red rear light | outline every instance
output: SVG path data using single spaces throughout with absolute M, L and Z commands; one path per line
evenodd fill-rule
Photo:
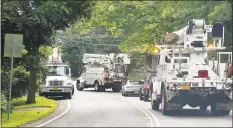
M 146 87 L 148 89 L 151 87 L 147 84 Z
M 208 78 L 208 71 L 206 70 L 199 70 L 198 73 L 198 77 L 201 78 Z
M 108 78 L 108 74 L 105 73 L 103 76 L 104 78 Z

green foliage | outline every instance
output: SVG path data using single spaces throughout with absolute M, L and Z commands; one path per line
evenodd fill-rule
M 89 17 L 92 9 L 93 1 L 62 1 L 64 2 L 56 1 L 37 1 L 33 0 L 17 1 L 2 0 L 1 2 L 2 6 L 1 11 L 1 42 L 2 50 L 1 48 L 2 56 L 4 52 L 4 35 L 7 33 L 18 33 L 23 34 L 24 38 L 24 43 L 26 51 L 27 49 L 28 54 L 16 63 L 24 63 L 22 64 L 30 67 L 30 76 L 31 74 L 30 80 L 32 85 L 29 89 L 28 102 L 32 103 L 35 102 L 35 98 L 36 79 L 37 73 L 41 68 L 39 64 L 41 59 L 46 56 L 47 53 L 44 53 L 42 48 L 40 51 L 39 47 L 44 44 L 47 45 L 51 44 L 53 35 L 56 30 L 63 30 L 71 24 L 75 23 L 79 19 L 82 17 Z M 0 57 L 3 62 L 3 56 Z
M 12 98 L 16 97 L 20 97 L 26 94 L 28 88 L 29 82 L 29 73 L 25 68 L 21 66 L 17 66 L 17 67 L 13 69 L 13 73 L 12 90 Z M 10 80 L 10 70 L 7 70 L 7 71 L 3 69 L 1 76 L 2 76 L 1 85 L 1 90 L 5 91 L 7 93 L 4 93 L 8 96 Z
M 96 53 L 100 54 L 103 53 L 119 52 L 117 46 L 121 41 L 121 38 L 116 38 L 111 35 L 104 33 L 107 31 L 103 28 L 99 27 L 95 28 L 92 32 L 86 35 L 80 34 L 83 32 L 73 29 L 72 27 L 63 32 L 58 32 L 55 38 L 57 41 L 57 46 L 61 46 L 62 54 L 62 59 L 65 63 L 67 61 L 70 63 L 72 71 L 72 76 L 79 76 L 82 70 L 82 58 L 84 53 Z
M 76 25 L 76 29 L 87 32 L 91 32 L 93 27 L 103 26 L 113 35 L 119 37 L 119 36 L 124 37 L 124 39 L 119 47 L 121 51 L 126 52 L 133 52 L 130 50 L 143 44 L 151 44 L 156 43 L 158 44 L 162 37 L 166 32 L 171 32 L 176 31 L 184 27 L 190 19 L 205 19 L 208 25 L 208 22 L 212 23 L 215 21 L 220 21 L 224 23 L 226 30 L 226 46 L 231 45 L 232 41 L 232 36 L 231 28 L 232 30 L 231 8 L 231 4 L 226 1 L 161 1 L 99 1 L 96 5 L 92 13 L 92 17 L 88 20 L 83 20 Z
M 5 94 L 6 93 L 2 91 L 1 94 L 1 113 L 6 113 L 7 111 L 7 99 Z

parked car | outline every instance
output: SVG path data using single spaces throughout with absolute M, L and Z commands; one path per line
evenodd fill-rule
M 125 83 L 127 84 L 123 86 L 122 89 L 122 96 L 133 95 L 139 95 L 139 90 L 141 86 L 143 83 L 140 81 L 131 81 L 129 80 Z

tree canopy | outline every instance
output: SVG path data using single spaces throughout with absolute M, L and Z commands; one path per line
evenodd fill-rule
M 43 0 L 39 1 L 33 0 L 15 1 L 3 0 L 1 2 L 2 6 L 1 15 L 1 23 L 2 32 L 1 30 L 2 42 L 1 40 L 2 47 L 1 51 L 3 55 L 4 51 L 4 35 L 7 33 L 14 33 L 23 34 L 24 38 L 23 42 L 25 46 L 25 48 L 28 52 L 27 57 L 29 63 L 25 64 L 30 67 L 30 80 L 28 94 L 28 98 L 27 103 L 34 103 L 35 101 L 36 82 L 38 69 L 39 60 L 39 47 L 42 45 L 50 45 L 53 41 L 53 37 L 56 30 L 63 30 L 68 27 L 72 24 L 76 23 L 78 19 L 80 19 L 83 17 L 88 18 L 90 13 L 92 9 L 93 2 L 89 1 L 51 1 Z M 3 56 L 1 59 L 3 60 Z
M 223 22 L 226 32 L 226 46 L 231 45 L 232 41 L 232 30 L 232 20 L 230 15 L 232 14 L 231 5 L 230 1 L 104 1 L 98 1 L 92 13 L 90 20 L 82 20 L 83 22 L 77 24 L 76 27 L 78 30 L 82 29 L 84 33 L 90 32 L 93 27 L 100 26 L 105 26 L 107 30 L 116 36 L 120 36 L 124 37 L 124 39 L 119 47 L 121 51 L 125 52 L 129 52 L 136 47 L 145 44 L 152 44 L 156 43 L 158 44 L 163 35 L 167 32 L 172 32 L 178 30 L 187 25 L 189 19 L 205 19 L 207 24 L 212 23 L 216 21 Z

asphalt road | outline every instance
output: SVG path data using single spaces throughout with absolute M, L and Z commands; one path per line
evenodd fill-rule
M 58 100 L 62 109 L 59 114 L 49 117 L 47 117 L 33 124 L 27 125 L 33 127 L 33 126 L 50 127 L 151 127 L 190 127 L 232 127 L 232 113 L 228 116 L 220 116 L 216 117 L 211 115 L 210 110 L 203 114 L 200 113 L 198 108 L 193 109 L 189 107 L 185 107 L 184 110 L 174 113 L 170 116 L 166 116 L 162 115 L 161 111 L 156 111 L 152 110 L 149 102 L 140 101 L 138 97 L 129 96 L 125 97 L 122 96 L 121 93 L 115 93 L 108 89 L 106 92 L 95 92 L 94 89 L 85 89 L 87 90 L 79 91 L 75 90 L 75 94 L 73 96 L 71 100 Z M 56 117 L 63 112 L 63 115 Z M 50 121 L 46 123 L 46 121 Z

